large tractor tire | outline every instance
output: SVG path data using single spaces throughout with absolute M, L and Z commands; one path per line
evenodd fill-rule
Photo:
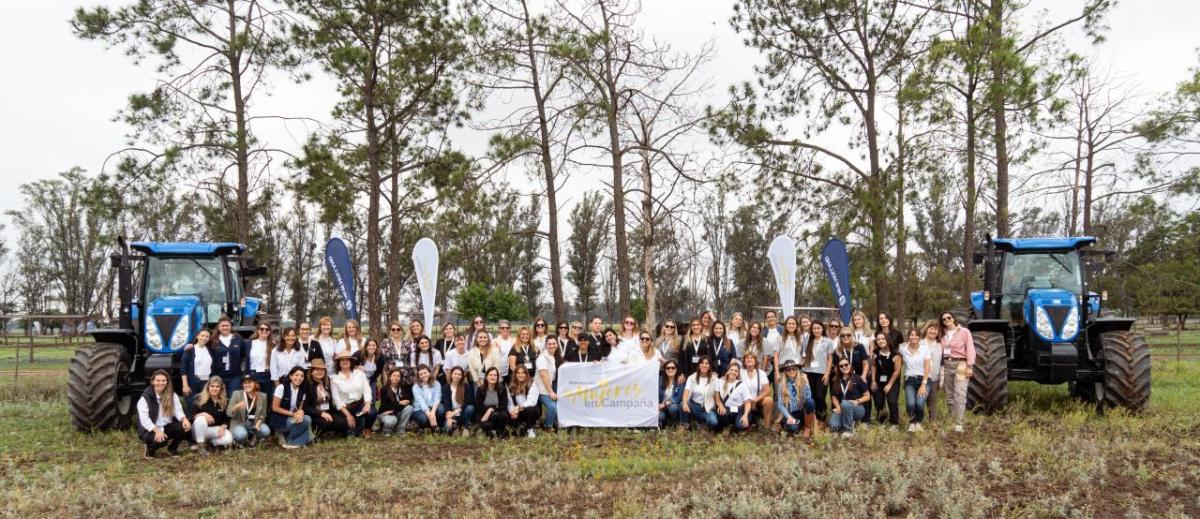
M 973 334 L 973 339 L 976 352 L 976 360 L 973 370 L 973 376 L 969 382 L 967 394 L 967 408 L 986 413 L 998 412 L 1008 404 L 1007 354 L 1003 335 L 996 332 L 980 331 Z
M 1122 407 L 1135 412 L 1143 410 L 1148 403 L 1151 393 L 1151 350 L 1143 335 L 1125 331 L 1114 331 L 1101 334 L 1104 378 L 1100 388 L 1095 388 L 1096 384 L 1082 383 L 1078 384 L 1082 396 L 1104 407 Z M 1102 402 L 1096 390 L 1102 388 L 1103 394 Z
M 134 407 L 133 398 L 128 395 L 121 395 L 121 387 L 127 384 L 129 361 L 122 346 L 109 343 L 100 343 L 78 348 L 70 364 L 68 382 L 68 401 L 72 425 L 79 431 L 86 432 L 128 428 L 131 422 Z

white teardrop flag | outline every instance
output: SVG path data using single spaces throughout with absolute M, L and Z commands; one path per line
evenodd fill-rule
M 424 319 L 423 324 L 427 332 L 437 327 L 433 324 L 434 305 L 437 288 L 437 281 L 439 257 L 438 248 L 431 238 L 423 238 L 414 245 L 412 257 L 422 303 L 422 307 Z
M 789 236 L 778 236 L 772 242 L 768 250 L 768 254 L 777 286 L 781 309 L 781 321 L 788 316 L 794 315 L 796 268 L 797 263 L 795 241 Z

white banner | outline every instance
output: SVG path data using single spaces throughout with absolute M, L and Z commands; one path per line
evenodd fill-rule
M 421 298 L 424 317 L 423 325 L 426 334 L 432 336 L 433 332 L 437 327 L 433 322 L 434 306 L 437 289 L 437 280 L 439 257 L 438 248 L 431 238 L 423 238 L 415 244 L 412 255 L 413 262 Z
M 584 427 L 658 427 L 658 362 L 653 362 L 635 366 L 625 366 L 614 363 L 570 363 L 562 365 L 558 371 L 558 422 L 561 427 L 579 426 Z
M 794 313 L 795 295 L 796 267 L 797 263 L 795 241 L 789 236 L 778 236 L 772 242 L 769 248 L 768 253 L 778 290 L 781 306 L 780 322 Z

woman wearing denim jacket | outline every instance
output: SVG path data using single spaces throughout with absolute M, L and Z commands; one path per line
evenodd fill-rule
M 680 415 L 684 386 L 677 383 L 678 363 L 673 360 L 668 360 L 664 365 L 659 385 L 660 402 L 659 407 L 659 427 L 664 428 L 671 425 L 680 423 Z
M 776 392 L 776 407 L 781 416 L 783 429 L 791 433 L 800 432 L 802 427 L 805 440 L 811 437 L 814 431 L 815 419 L 815 404 L 812 392 L 806 376 L 800 373 L 800 366 L 794 360 L 790 359 L 783 362 L 780 371 L 781 375 Z
M 419 430 L 435 430 L 441 425 L 439 409 L 441 405 L 441 386 L 433 377 L 431 370 L 428 366 L 422 364 L 417 369 L 417 382 L 413 387 L 414 406 L 413 419 L 417 425 Z

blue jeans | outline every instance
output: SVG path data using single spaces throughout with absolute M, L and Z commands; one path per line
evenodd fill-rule
M 431 424 L 429 418 L 426 413 L 426 410 L 414 410 L 412 417 L 412 420 L 418 425 L 418 429 L 434 428 L 442 426 L 442 417 L 445 413 L 435 413 L 435 419 L 436 423 Z
M 848 400 L 841 403 L 841 413 L 833 412 L 829 419 L 829 426 L 832 431 L 852 432 L 856 422 L 863 419 L 866 415 L 866 408 L 862 405 Z
M 407 432 L 408 424 L 413 416 L 413 407 L 410 405 L 403 408 L 399 415 L 395 414 L 379 415 L 378 419 L 381 425 L 381 432 L 386 433 L 390 433 L 395 432 L 401 434 Z
M 926 404 L 928 393 L 928 386 L 926 396 L 918 396 L 918 392 L 922 381 L 924 377 L 918 376 L 912 376 L 906 378 L 904 382 L 906 408 L 910 423 L 922 423 L 924 419 L 926 410 Z
M 269 437 L 271 432 L 270 428 L 265 422 L 256 428 L 251 425 L 249 427 L 243 424 L 233 425 L 230 429 L 234 439 L 234 442 L 240 444 L 245 442 L 252 433 L 259 440 Z
M 549 429 L 555 427 L 557 424 L 557 402 L 551 399 L 549 395 L 544 394 L 539 396 L 539 404 L 545 408 L 543 416 L 543 428 Z
M 446 425 L 449 423 L 445 416 L 452 411 L 447 411 L 442 414 L 441 421 L 445 432 L 451 432 L 455 429 L 469 426 L 472 422 L 475 414 L 475 409 L 473 405 L 467 405 L 462 408 L 461 413 L 456 420 L 456 423 L 453 429 Z
M 681 405 L 676 403 L 671 403 L 664 409 L 660 409 L 659 414 L 659 424 L 660 428 L 676 423 L 680 423 L 681 419 L 680 415 L 681 411 Z
M 312 420 L 309 415 L 305 415 L 300 423 L 296 423 L 291 417 L 287 418 L 288 427 L 286 431 L 279 431 L 286 433 L 286 443 L 290 445 L 295 445 L 302 446 L 311 443 L 311 433 L 310 431 Z
M 686 424 L 695 421 L 700 423 L 706 426 L 710 429 L 716 429 L 718 426 L 718 418 L 715 411 L 705 411 L 703 404 L 693 402 L 689 402 L 689 412 L 685 414 L 681 414 L 682 421 Z

